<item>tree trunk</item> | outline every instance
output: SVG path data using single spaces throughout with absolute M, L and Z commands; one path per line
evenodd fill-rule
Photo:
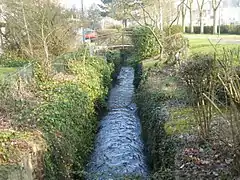
M 160 30 L 163 31 L 163 11 L 161 7 L 160 10 Z
M 215 8 L 213 11 L 213 34 L 217 34 L 217 11 Z
M 182 14 L 182 30 L 184 34 L 185 32 L 185 14 Z
M 24 24 L 27 36 L 29 48 L 30 54 L 32 58 L 33 55 L 33 50 L 30 36 L 28 27 L 26 17 L 25 15 L 24 4 L 22 0 L 22 12 Z
M 200 13 L 200 34 L 204 34 L 204 26 L 202 17 L 202 13 Z
M 192 10 L 190 10 L 190 33 L 194 33 L 193 20 L 192 14 Z
M 180 16 L 178 16 L 177 21 L 177 25 L 181 25 L 179 23 Z

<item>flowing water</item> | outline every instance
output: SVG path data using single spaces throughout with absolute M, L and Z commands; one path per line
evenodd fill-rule
M 123 179 L 123 177 L 127 177 L 135 179 L 137 177 L 140 179 L 146 179 L 147 173 L 147 169 L 145 161 L 145 157 L 143 151 L 143 144 L 141 138 L 141 128 L 139 119 L 136 114 L 136 105 L 132 102 L 133 98 L 134 88 L 133 82 L 134 78 L 134 69 L 130 67 L 123 67 L 120 72 L 118 77 L 116 86 L 111 90 L 109 99 L 108 103 L 109 111 L 108 113 L 101 121 L 96 141 L 95 148 L 94 152 L 88 165 L 88 172 L 87 179 L 91 180 L 96 179 L 98 180 Z

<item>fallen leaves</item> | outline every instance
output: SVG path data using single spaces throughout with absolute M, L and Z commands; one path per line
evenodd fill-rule
M 178 166 L 178 176 L 184 179 L 190 179 L 194 178 L 201 179 L 220 179 L 221 176 L 226 173 L 229 173 L 229 169 L 231 164 L 234 160 L 230 157 L 232 156 L 227 157 L 222 155 L 221 148 L 214 148 L 212 149 L 208 147 L 207 148 L 201 147 L 200 148 L 197 142 L 189 144 L 187 144 L 184 148 L 180 148 L 177 156 Z

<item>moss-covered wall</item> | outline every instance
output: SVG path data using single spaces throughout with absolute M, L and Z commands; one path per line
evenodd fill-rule
M 43 155 L 46 150 L 46 144 L 43 138 L 36 132 L 24 132 L 6 131 L 2 131 L 1 134 L 1 139 L 0 139 L 2 147 L 0 149 L 1 150 L 0 154 L 1 158 L 0 171 L 0 180 L 28 180 L 39 179 L 39 180 L 43 179 L 44 174 L 43 169 Z

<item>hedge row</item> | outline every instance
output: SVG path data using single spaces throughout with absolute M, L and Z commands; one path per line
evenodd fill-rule
M 54 80 L 43 84 L 42 94 L 46 97 L 46 101 L 41 106 L 37 112 L 41 126 L 47 137 L 51 153 L 45 159 L 46 171 L 47 179 L 68 179 L 69 177 L 79 179 L 84 176 L 84 168 L 86 164 L 93 147 L 95 135 L 97 127 L 97 110 L 101 109 L 105 106 L 104 100 L 111 82 L 112 66 L 102 59 L 95 57 L 83 57 L 74 55 L 77 60 L 70 60 L 68 63 L 68 73 L 72 78 L 64 80 L 63 82 Z
M 91 57 L 80 52 L 76 52 L 68 55 L 64 62 L 66 67 L 64 73 L 58 73 L 54 75 L 49 79 L 42 81 L 36 77 L 36 82 L 30 87 L 35 103 L 32 103 L 32 99 L 25 98 L 23 102 L 9 97 L 8 102 L 13 100 L 16 117 L 15 121 L 19 124 L 26 126 L 30 125 L 35 127 L 42 132 L 47 143 L 48 151 L 44 155 L 44 179 L 52 180 L 69 179 L 83 179 L 85 174 L 84 170 L 93 147 L 97 128 L 99 114 L 106 106 L 105 98 L 107 95 L 112 80 L 111 76 L 114 69 L 114 63 L 107 63 L 104 59 L 97 57 Z M 35 75 L 42 72 L 34 66 Z
M 240 25 L 221 25 L 220 28 L 220 33 L 223 34 L 235 34 L 239 35 L 240 33 Z M 204 33 L 207 34 L 212 34 L 213 32 L 213 26 L 204 26 Z M 194 33 L 199 34 L 200 32 L 200 26 L 194 26 Z M 190 33 L 190 28 L 188 27 L 185 28 L 186 33 Z M 219 26 L 217 28 L 219 31 Z
M 166 90 L 162 90 L 166 83 L 162 79 L 156 77 L 162 77 L 162 75 L 156 67 L 151 69 L 143 69 L 143 74 L 148 73 L 147 77 L 141 80 L 136 93 L 136 102 L 139 109 L 139 114 L 141 122 L 142 128 L 142 134 L 146 147 L 149 168 L 152 174 L 150 179 L 174 179 L 174 161 L 176 148 L 175 145 L 175 141 L 168 135 L 167 135 L 164 127 L 169 118 L 169 113 L 165 104 L 166 100 L 170 100 L 170 96 Z

